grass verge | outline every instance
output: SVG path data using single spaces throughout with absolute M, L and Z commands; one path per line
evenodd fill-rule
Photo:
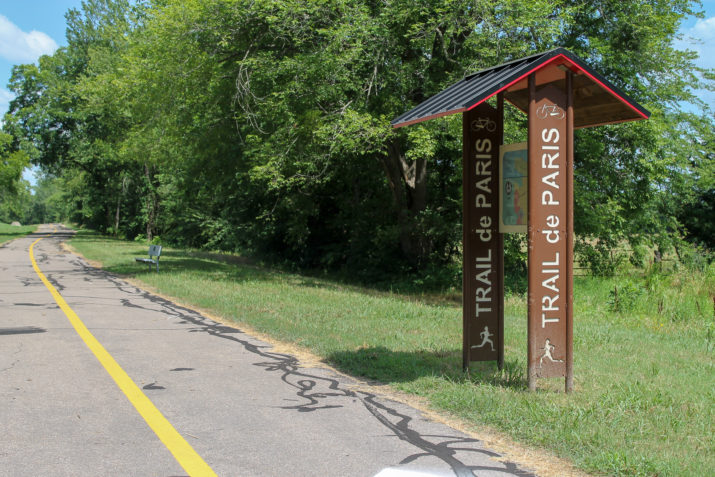
M 37 225 L 23 226 L 13 226 L 8 224 L 0 223 L 0 245 L 11 240 L 18 238 L 33 232 L 37 229 Z
M 448 301 L 422 300 L 418 297 L 375 292 L 329 281 L 252 266 L 237 256 L 163 248 L 160 274 L 134 261 L 133 257 L 146 255 L 147 245 L 106 238 L 82 230 L 70 244 L 87 258 L 101 262 L 106 270 L 138 279 L 162 293 L 207 310 L 227 320 L 245 324 L 276 339 L 299 344 L 342 371 L 388 384 L 397 390 L 426 399 L 434 409 L 454 415 L 476 430 L 484 425 L 504 433 L 519 442 L 544 449 L 569 460 L 584 471 L 613 475 L 708 476 L 715 466 L 715 439 L 713 432 L 715 397 L 715 356 L 713 336 L 713 296 L 715 292 L 715 264 L 699 273 L 676 273 L 666 276 L 629 278 L 627 287 L 616 279 L 578 278 L 575 283 L 575 327 L 574 334 L 576 393 L 562 394 L 563 380 L 543 380 L 537 393 L 526 391 L 526 306 L 524 297 L 509 297 L 506 304 L 505 343 L 506 366 L 501 372 L 491 365 L 481 365 L 468 374 L 461 371 L 461 307 Z

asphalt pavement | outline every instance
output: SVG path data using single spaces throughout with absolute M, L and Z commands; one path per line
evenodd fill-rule
M 175 476 L 202 473 L 187 465 L 188 453 L 175 450 L 160 426 L 139 412 L 142 394 L 200 459 L 217 475 L 226 476 L 525 476 L 534 474 L 484 447 L 480 441 L 426 417 L 411 407 L 366 390 L 360 383 L 327 368 L 303 366 L 296 357 L 274 351 L 270 344 L 140 289 L 86 263 L 83 259 L 62 249 L 61 244 L 72 232 L 59 226 L 42 226 L 37 233 L 0 246 L 0 476 Z M 110 358 L 100 356 L 51 293 L 52 286 Z M 121 370 L 138 390 L 133 394 L 120 386 L 116 376 Z M 47 286 L 33 267 L 29 248 L 37 239 L 32 254 Z

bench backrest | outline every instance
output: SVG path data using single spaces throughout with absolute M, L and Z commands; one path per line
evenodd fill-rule
M 158 245 L 150 245 L 148 254 L 151 258 L 153 256 L 158 258 L 161 254 L 162 246 Z

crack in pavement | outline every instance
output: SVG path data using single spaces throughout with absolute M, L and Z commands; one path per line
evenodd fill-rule
M 465 446 L 479 443 L 478 439 L 454 436 L 424 436 L 410 426 L 413 418 L 382 402 L 377 395 L 363 391 L 352 391 L 335 378 L 316 375 L 301 367 L 298 359 L 291 355 L 269 351 L 270 345 L 258 345 L 236 335 L 246 335 L 239 329 L 219 324 L 195 311 L 134 287 L 130 287 L 108 274 L 102 277 L 114 282 L 136 297 L 150 302 L 159 308 L 145 306 L 135 303 L 129 298 L 121 299 L 122 304 L 127 307 L 161 312 L 173 317 L 181 319 L 180 323 L 192 324 L 196 327 L 188 331 L 194 333 L 204 333 L 237 343 L 245 350 L 261 358 L 254 366 L 261 367 L 267 372 L 280 372 L 280 379 L 294 389 L 296 396 L 305 402 L 295 405 L 284 406 L 280 408 L 300 412 L 313 412 L 344 407 L 338 400 L 343 399 L 357 399 L 374 418 L 395 436 L 421 450 L 401 460 L 400 465 L 411 463 L 425 457 L 435 457 L 447 464 L 458 477 L 472 476 L 479 470 L 497 472 L 520 477 L 530 477 L 536 474 L 519 469 L 516 463 L 500 461 L 505 467 L 489 466 L 474 466 L 466 464 L 457 457 L 457 453 L 478 453 L 491 457 L 501 457 L 498 453 L 484 449 Z M 323 371 L 330 372 L 324 368 L 317 368 Z
M 502 457 L 498 453 L 482 448 L 479 440 L 467 436 L 422 434 L 414 426 L 415 418 L 400 410 L 401 404 L 367 391 L 353 388 L 357 383 L 348 378 L 337 375 L 327 368 L 302 368 L 297 357 L 287 354 L 271 351 L 271 345 L 261 343 L 237 328 L 220 324 L 189 308 L 184 307 L 131 285 L 103 270 L 90 267 L 84 260 L 72 258 L 69 262 L 86 276 L 85 281 L 99 283 L 104 279 L 128 296 L 119 300 L 123 307 L 146 310 L 160 313 L 169 319 L 176 319 L 178 324 L 187 324 L 186 332 L 203 333 L 232 342 L 256 357 L 252 365 L 261 368 L 268 373 L 277 374 L 280 380 L 292 389 L 295 397 L 299 400 L 297 404 L 287 404 L 278 408 L 303 413 L 345 408 L 346 400 L 359 402 L 373 418 L 393 436 L 417 449 L 414 453 L 403 458 L 398 465 L 407 465 L 426 458 L 437 458 L 449 467 L 457 477 L 475 476 L 480 470 L 520 477 L 535 476 L 530 472 L 520 469 L 516 463 L 500 460 L 493 465 L 471 465 L 465 462 L 469 455 L 481 455 L 493 458 Z M 144 386 L 144 390 L 159 390 L 166 389 L 155 381 Z M 193 368 L 175 368 L 170 371 L 189 371 Z M 56 279 L 53 284 L 58 290 L 63 289 Z M 63 276 L 74 275 L 74 271 L 65 271 Z M 404 409 L 412 409 L 405 405 Z
M 8 367 L 1 369 L 0 368 L 0 372 L 4 372 L 13 369 L 16 364 L 20 362 L 20 359 L 17 359 L 11 363 Z M 11 356 L 13 357 L 16 356 L 22 352 L 23 347 L 23 343 L 19 341 L 17 349 Z

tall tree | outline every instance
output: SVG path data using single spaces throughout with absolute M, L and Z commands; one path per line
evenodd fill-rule
M 4 127 L 35 163 L 61 177 L 74 198 L 76 217 L 95 226 L 133 237 L 139 233 L 190 245 L 265 252 L 304 266 L 347 267 L 369 276 L 451 263 L 460 250 L 461 128 L 457 117 L 393 131 L 388 121 L 471 72 L 557 46 L 565 46 L 580 55 L 654 113 L 651 121 L 578 132 L 576 153 L 576 224 L 583 252 L 598 262 L 597 243 L 603 252 L 623 240 L 656 240 L 663 247 L 683 230 L 685 207 L 707 203 L 712 159 L 712 116 L 682 114 L 681 101 L 697 101 L 688 88 L 713 85 L 711 72 L 695 69 L 692 54 L 675 50 L 672 45 L 682 18 L 693 13 L 697 3 L 681 0 L 576 1 L 458 0 L 325 0 L 317 3 L 294 0 L 157 0 L 135 4 L 126 0 L 90 0 L 68 14 L 68 46 L 32 65 L 16 66 L 10 87 L 17 93 Z M 524 137 L 524 116 L 508 110 L 506 137 L 516 140 Z M 688 222 L 686 232 L 700 226 Z

